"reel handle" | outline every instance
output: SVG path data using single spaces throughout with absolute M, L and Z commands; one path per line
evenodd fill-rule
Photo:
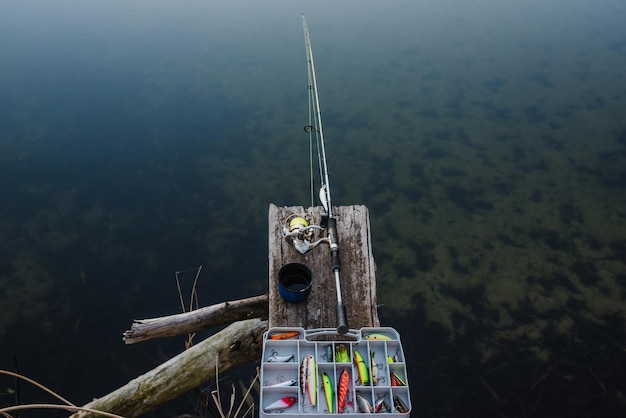
M 346 307 L 342 304 L 337 304 L 336 308 L 337 332 L 340 335 L 345 335 L 349 330 L 348 322 L 347 318 Z

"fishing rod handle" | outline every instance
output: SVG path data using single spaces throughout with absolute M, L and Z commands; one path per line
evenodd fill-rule
M 340 262 L 339 253 L 338 238 L 337 227 L 335 218 L 328 218 L 328 225 L 330 244 L 330 256 L 331 272 L 340 271 Z
M 349 330 L 346 308 L 344 304 L 337 304 L 336 308 L 337 330 L 338 335 L 345 335 Z
M 328 221 L 329 236 L 331 244 L 331 247 L 334 243 L 337 247 L 339 239 L 338 241 L 337 223 L 336 218 L 330 217 L 329 217 Z
M 330 254 L 331 270 L 333 272 L 339 272 L 341 269 L 338 249 L 334 249 L 336 250 L 331 250 Z

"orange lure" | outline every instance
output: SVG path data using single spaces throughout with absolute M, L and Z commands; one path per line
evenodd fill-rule
M 287 339 L 298 338 L 300 334 L 298 331 L 291 331 L 289 332 L 285 332 L 273 334 L 269 336 L 269 339 L 274 340 L 282 340 Z
M 338 408 L 338 413 L 342 413 L 345 407 L 347 397 L 348 393 L 350 377 L 347 369 L 344 369 L 341 374 L 339 380 L 337 392 Z

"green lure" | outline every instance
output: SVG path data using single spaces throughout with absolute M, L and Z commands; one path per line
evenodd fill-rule
M 350 357 L 347 345 L 345 344 L 338 344 L 336 347 L 335 358 L 335 362 L 342 363 L 350 363 Z
M 323 372 L 322 375 L 323 386 L 327 403 L 328 409 L 328 413 L 334 413 L 334 395 L 335 397 L 333 386 L 330 378 L 326 372 Z

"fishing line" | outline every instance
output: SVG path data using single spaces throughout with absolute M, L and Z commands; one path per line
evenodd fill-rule
M 328 173 L 323 132 L 319 99 L 317 95 L 317 87 L 314 63 L 309 32 L 303 15 L 302 17 L 305 36 L 305 40 L 308 63 L 309 91 L 310 103 L 314 104 L 313 118 L 315 122 L 314 128 L 317 140 L 318 148 L 318 159 L 320 162 L 320 180 L 322 184 L 321 194 L 323 193 L 328 212 L 329 218 L 332 218 L 332 209 L 331 196 L 328 177 Z
M 315 123 L 313 129 L 309 123 L 311 134 L 314 129 L 316 135 L 318 147 L 318 159 L 320 162 L 320 177 L 321 185 L 319 196 L 326 213 L 322 215 L 322 220 L 321 224 L 323 228 L 327 228 L 328 232 L 327 241 L 328 239 L 330 250 L 330 258 L 331 270 L 334 276 L 337 300 L 336 311 L 337 327 L 336 327 L 338 334 L 342 335 L 347 333 L 349 329 L 345 305 L 342 300 L 340 281 L 340 270 L 339 243 L 337 227 L 337 220 L 333 217 L 331 195 L 329 184 L 328 172 L 319 100 L 317 88 L 316 75 L 310 38 L 306 21 L 303 14 L 302 19 L 308 61 L 309 95 L 309 108 L 310 110 L 309 119 L 311 119 L 311 104 L 314 107 L 313 116 Z
M 313 135 L 312 133 L 314 129 L 311 124 L 312 124 L 312 103 L 310 90 L 311 88 L 311 81 L 310 66 L 307 66 L 308 74 L 308 87 L 309 85 L 308 104 L 309 110 L 308 114 L 309 118 L 308 125 L 304 127 L 305 132 L 309 132 L 309 152 L 310 162 L 310 180 L 311 208 L 315 205 L 314 191 L 315 187 L 314 183 L 313 164 Z
M 320 145 L 321 141 L 319 136 L 320 131 L 314 127 L 320 126 L 317 115 L 314 111 L 316 100 L 314 89 L 314 79 L 311 70 L 311 65 L 307 65 L 308 75 L 308 91 L 309 123 L 304 128 L 305 132 L 309 133 L 310 165 L 311 207 L 315 207 L 315 184 L 313 162 L 313 155 L 314 151 L 313 146 L 313 133 L 315 133 L 315 140 L 317 151 L 318 166 L 320 182 L 322 185 L 324 182 L 324 178 L 322 160 L 322 150 Z M 307 57 L 310 63 L 308 52 L 311 44 L 306 43 Z

